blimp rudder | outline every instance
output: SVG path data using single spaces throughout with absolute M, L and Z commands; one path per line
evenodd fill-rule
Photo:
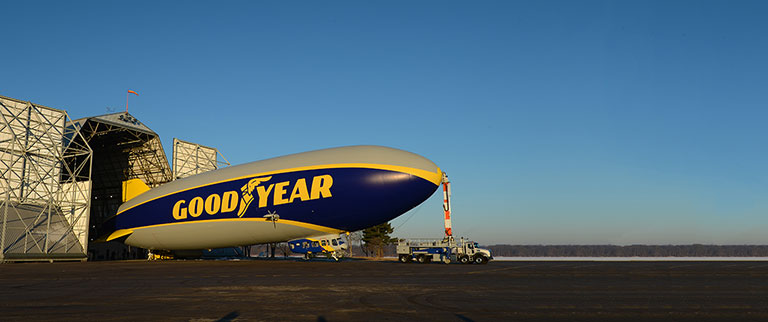
M 141 179 L 132 179 L 125 181 L 123 181 L 122 186 L 122 203 L 132 199 L 145 192 L 150 190 L 150 187 L 145 184 Z
M 134 231 L 130 229 L 118 229 L 115 215 L 106 220 L 102 225 L 102 229 L 109 232 L 93 241 L 100 242 L 106 242 L 128 237 Z M 122 202 L 128 201 L 152 189 L 144 183 L 141 179 L 136 178 L 123 181 L 122 186 Z

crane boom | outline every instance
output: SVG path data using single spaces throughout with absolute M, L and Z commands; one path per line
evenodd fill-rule
M 442 184 L 443 188 L 444 200 L 443 206 L 445 214 L 445 235 L 448 237 L 452 237 L 451 218 L 451 213 L 450 196 L 451 198 L 450 182 L 448 179 L 447 175 L 444 171 L 442 174 Z

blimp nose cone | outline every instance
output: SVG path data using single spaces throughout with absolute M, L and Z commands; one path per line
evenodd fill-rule
M 410 152 L 391 148 L 375 147 L 357 147 L 366 160 L 359 168 L 350 169 L 338 174 L 336 189 L 335 193 L 340 197 L 336 201 L 345 201 L 346 205 L 339 205 L 339 209 L 347 209 L 346 216 L 339 216 L 339 221 L 334 223 L 338 228 L 349 231 L 354 231 L 366 228 L 392 220 L 420 204 L 431 196 L 440 184 L 442 177 L 442 172 L 433 162 L 426 158 Z

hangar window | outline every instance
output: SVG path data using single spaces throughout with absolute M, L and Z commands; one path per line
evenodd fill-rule
M 327 246 L 327 241 L 326 240 L 322 240 L 321 243 L 322 246 Z
M 319 247 L 319 245 L 318 241 L 313 241 L 312 244 L 313 247 Z
M 334 246 L 338 246 L 337 240 L 335 239 L 332 240 L 332 245 Z

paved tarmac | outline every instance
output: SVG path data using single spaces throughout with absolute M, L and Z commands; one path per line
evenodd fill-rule
M 366 321 L 375 320 L 408 321 L 412 320 L 443 321 L 632 321 L 636 320 L 689 321 L 768 321 L 768 262 L 507 262 L 495 261 L 485 265 L 403 264 L 392 261 L 349 260 L 337 263 L 328 261 L 270 260 L 215 261 L 199 261 L 50 263 L 0 264 L 0 321 L 30 320 L 229 321 Z

